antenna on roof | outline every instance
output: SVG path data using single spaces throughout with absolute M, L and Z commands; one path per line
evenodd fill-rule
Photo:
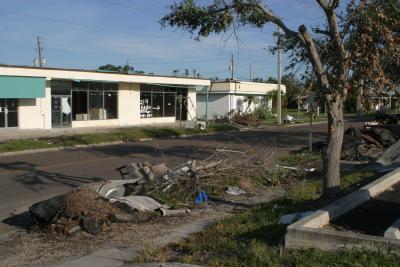
M 42 43 L 44 40 L 45 39 L 37 35 L 37 41 L 36 46 L 37 46 L 35 50 L 37 52 L 37 56 L 34 60 L 34 65 L 37 67 L 42 68 L 44 64 L 46 64 L 45 58 L 42 55 L 43 48 Z

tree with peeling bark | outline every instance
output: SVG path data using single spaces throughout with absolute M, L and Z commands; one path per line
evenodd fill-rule
M 328 116 L 328 142 L 323 154 L 324 173 L 323 190 L 325 197 L 337 193 L 340 187 L 340 159 L 344 130 L 344 102 L 350 90 L 358 90 L 356 84 L 365 84 L 365 77 L 371 73 L 379 73 L 378 80 L 371 76 L 367 77 L 372 89 L 380 90 L 389 86 L 389 79 L 384 71 L 384 62 L 378 58 L 389 51 L 386 49 L 390 46 L 396 60 L 391 60 L 391 64 L 397 64 L 400 57 L 398 52 L 399 36 L 393 33 L 393 26 L 398 24 L 398 20 L 383 12 L 394 7 L 388 1 L 378 0 L 351 0 L 345 5 L 339 0 L 314 0 L 324 14 L 325 24 L 320 28 L 314 28 L 310 32 L 305 25 L 300 25 L 297 30 L 289 28 L 285 22 L 268 7 L 268 0 L 218 0 L 206 1 L 202 4 L 194 0 L 183 0 L 170 6 L 169 12 L 159 22 L 164 26 L 178 27 L 191 32 L 197 41 L 202 37 L 206 37 L 213 33 L 220 34 L 232 29 L 237 30 L 239 26 L 247 25 L 262 28 L 269 24 L 274 24 L 282 30 L 283 34 L 275 33 L 279 37 L 278 45 L 290 54 L 291 62 L 290 67 L 300 64 L 305 64 L 310 72 L 305 75 L 315 77 L 318 87 L 318 94 L 326 104 Z M 389 21 L 395 25 L 383 25 Z M 359 46 L 363 41 L 369 44 Z M 378 35 L 372 30 L 379 30 Z M 374 65 L 367 66 L 373 61 Z M 366 21 L 362 16 L 367 16 Z M 370 16 L 375 16 L 373 20 Z

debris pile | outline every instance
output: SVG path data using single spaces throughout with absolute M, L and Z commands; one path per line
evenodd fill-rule
M 188 203 L 198 196 L 203 191 L 213 195 L 223 195 L 230 194 L 234 192 L 242 194 L 251 193 L 252 187 L 250 177 L 262 177 L 271 165 L 271 159 L 275 152 L 273 149 L 263 152 L 261 149 L 256 151 L 252 149 L 234 150 L 226 148 L 227 149 L 216 149 L 212 155 L 203 160 L 195 160 L 189 161 L 172 169 L 155 179 L 151 189 L 148 193 L 156 192 L 156 195 L 166 195 L 170 198 L 174 199 L 174 202 Z
M 152 165 L 146 162 L 142 163 L 130 163 L 117 169 L 123 179 L 98 182 L 81 186 L 69 193 L 52 198 L 35 204 L 30 207 L 30 212 L 35 221 L 45 229 L 49 229 L 53 232 L 65 235 L 69 235 L 82 231 L 95 235 L 105 230 L 113 223 L 134 223 L 145 222 L 157 216 L 173 216 L 190 213 L 189 207 L 209 200 L 208 194 L 219 193 L 233 195 L 243 195 L 251 192 L 252 186 L 249 177 L 253 177 L 257 170 L 265 173 L 274 152 L 268 151 L 269 155 L 259 155 L 252 149 L 245 150 L 217 149 L 212 155 L 203 160 L 190 160 L 171 169 L 165 164 Z M 159 202 L 172 204 L 180 209 L 171 209 L 166 205 Z M 240 181 L 240 177 L 246 177 Z
M 248 114 L 239 114 L 237 113 L 233 115 L 232 119 L 231 119 L 233 123 L 238 125 L 240 126 L 257 127 L 261 125 L 261 122 L 259 118 L 254 113 Z
M 400 138 L 390 127 L 387 128 L 379 126 L 367 126 L 363 128 L 365 129 L 357 130 L 352 127 L 348 128 L 345 132 L 342 148 L 342 153 L 341 158 L 347 160 L 378 160 L 397 143 Z

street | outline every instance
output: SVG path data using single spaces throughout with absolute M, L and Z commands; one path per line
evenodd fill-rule
M 165 139 L 148 142 L 138 142 L 121 145 L 83 149 L 79 149 L 4 157 L 0 157 L 0 215 L 0 219 L 8 218 L 11 212 L 20 212 L 36 202 L 67 191 L 83 183 L 87 183 L 99 179 L 119 179 L 119 174 L 114 170 L 120 166 L 130 162 L 147 161 L 151 163 L 157 163 L 166 162 L 170 167 L 191 159 L 202 159 L 210 155 L 217 148 L 227 147 L 239 149 L 245 145 L 258 146 L 265 146 L 279 149 L 279 155 L 308 145 L 308 126 L 295 126 L 291 127 L 272 127 L 267 129 L 229 133 L 221 133 L 216 135 L 174 139 Z M 313 141 L 321 140 L 326 134 L 326 123 L 313 125 Z M 345 127 L 358 124 L 348 122 Z

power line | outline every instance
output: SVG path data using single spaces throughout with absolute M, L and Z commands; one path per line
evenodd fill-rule
M 159 13 L 152 11 L 152 10 L 140 8 L 124 4 L 121 3 L 111 2 L 103 0 L 97 0 L 98 2 L 109 5 L 116 6 L 123 8 L 127 8 L 132 9 L 138 11 L 154 14 L 160 15 L 159 14 Z
M 173 38 L 166 38 L 160 37 L 156 35 L 152 35 L 140 33 L 135 32 L 122 29 L 104 27 L 100 26 L 84 24 L 66 20 L 41 16 L 18 12 L 10 11 L 12 10 L 3 9 L 3 11 L 5 11 L 9 13 L 14 15 L 28 17 L 37 19 L 42 20 L 50 21 L 58 23 L 71 25 L 84 28 L 99 30 L 104 31 L 104 30 L 111 31 L 117 31 L 122 33 L 135 34 L 140 34 L 141 36 L 150 37 L 155 39 L 166 40 L 176 40 Z

